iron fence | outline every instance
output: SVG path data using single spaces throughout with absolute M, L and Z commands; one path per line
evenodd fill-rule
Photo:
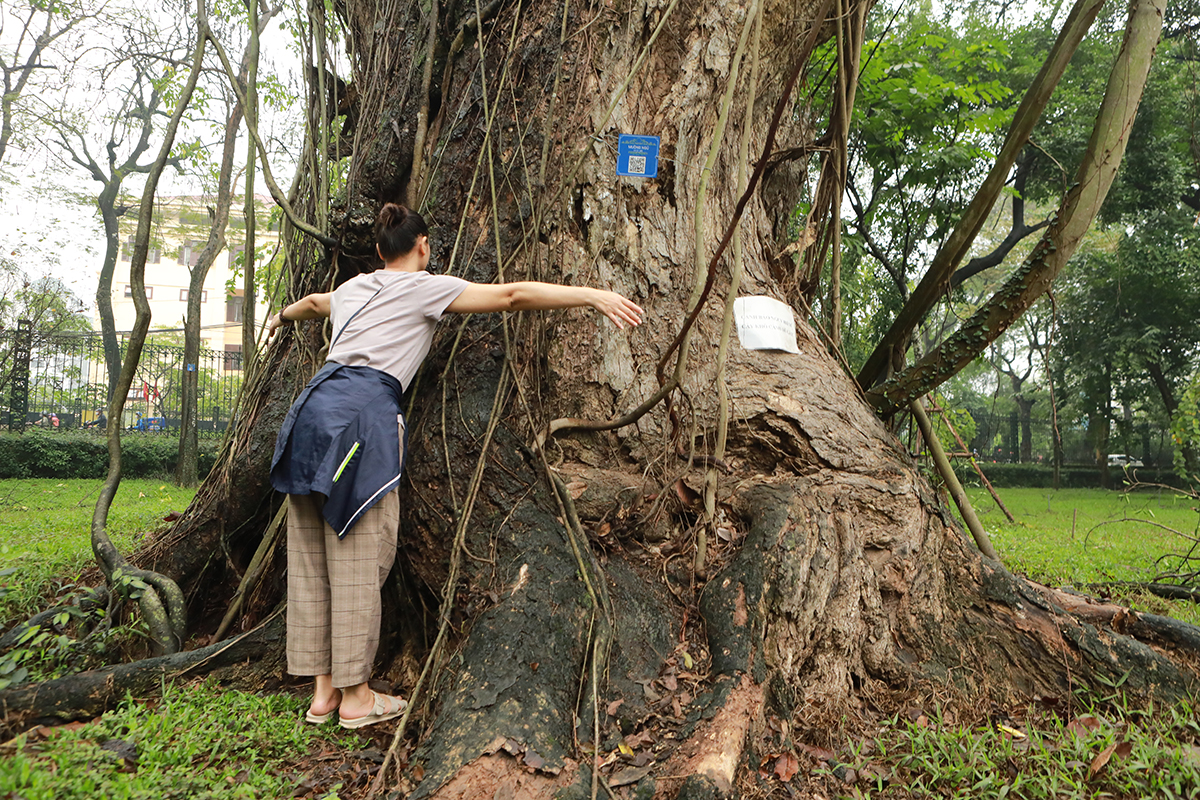
M 16 330 L 0 331 L 0 428 L 18 431 L 28 425 L 62 429 L 98 427 L 102 424 L 108 389 L 108 376 L 100 334 L 64 335 L 41 335 L 26 326 Z M 184 349 L 177 344 L 150 340 L 145 344 L 135 377 L 127 397 L 122 422 L 124 428 L 148 433 L 178 431 L 181 414 Z M 198 429 L 200 436 L 218 436 L 228 427 L 232 408 L 242 383 L 241 353 L 201 349 L 197 362 L 187 366 L 198 373 Z M 128 346 L 125 336 L 118 341 L 123 360 Z

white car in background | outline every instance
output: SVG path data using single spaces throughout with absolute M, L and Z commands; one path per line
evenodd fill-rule
M 1123 469 L 1134 468 L 1140 468 L 1144 466 L 1141 460 L 1122 454 L 1109 454 L 1107 462 L 1109 467 L 1118 467 Z

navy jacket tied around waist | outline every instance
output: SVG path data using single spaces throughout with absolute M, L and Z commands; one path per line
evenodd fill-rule
M 398 426 L 402 388 L 398 380 L 386 373 L 367 366 L 349 366 L 329 362 L 313 377 L 288 412 L 277 439 L 271 472 L 272 486 L 281 493 L 304 495 L 318 492 L 327 498 L 322 512 L 325 519 L 341 539 L 362 515 L 399 483 L 402 466 Z

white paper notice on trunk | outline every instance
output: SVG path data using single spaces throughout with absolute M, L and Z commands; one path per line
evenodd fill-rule
M 768 296 L 749 296 L 737 298 L 733 306 L 739 341 L 744 348 L 750 350 L 780 350 L 792 353 L 799 353 L 796 338 L 796 331 L 793 311 L 789 305 Z

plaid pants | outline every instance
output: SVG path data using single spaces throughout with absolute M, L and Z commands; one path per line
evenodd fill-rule
M 300 676 L 331 674 L 334 687 L 343 688 L 368 681 L 379 641 L 381 617 L 380 588 L 388 576 L 396 554 L 399 508 L 398 490 L 392 490 L 364 514 L 341 541 L 321 515 L 323 495 L 289 495 L 288 530 L 288 572 L 287 651 L 289 673 Z

